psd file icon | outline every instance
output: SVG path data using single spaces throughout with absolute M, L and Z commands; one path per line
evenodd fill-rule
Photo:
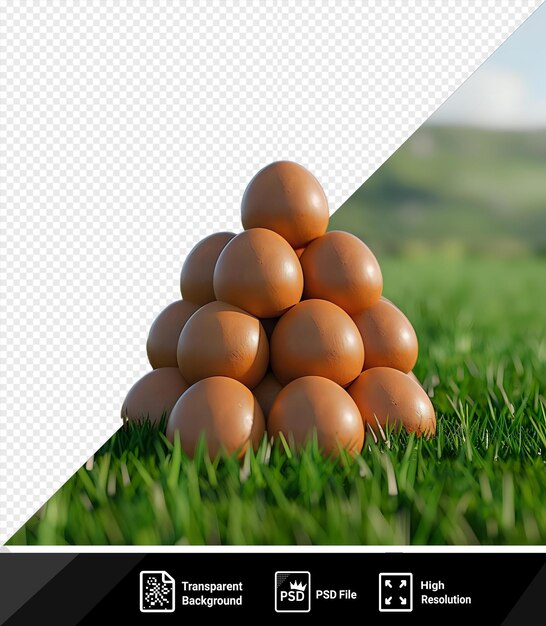
M 144 613 L 165 613 L 174 612 L 175 608 L 175 580 L 164 570 L 156 571 L 140 571 L 140 611 Z
M 295 613 L 311 611 L 311 576 L 309 571 L 279 571 L 275 573 L 275 612 L 290 612 Z

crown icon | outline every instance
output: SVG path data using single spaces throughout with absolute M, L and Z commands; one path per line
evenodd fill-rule
M 295 581 L 297 582 L 291 582 L 290 585 L 290 589 L 293 590 L 298 590 L 303 592 L 306 590 L 307 584 L 305 584 Z

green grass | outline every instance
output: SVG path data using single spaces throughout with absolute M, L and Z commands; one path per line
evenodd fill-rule
M 387 295 L 402 307 L 414 323 L 420 340 L 420 357 L 415 371 L 431 394 L 438 416 L 438 436 L 428 441 L 390 434 L 376 444 L 369 436 L 363 453 L 355 461 L 343 456 L 336 461 L 323 459 L 312 444 L 301 455 L 264 442 L 256 455 L 249 454 L 241 465 L 231 458 L 210 462 L 201 452 L 193 462 L 183 455 L 178 445 L 172 447 L 162 435 L 147 428 L 121 430 L 95 455 L 92 469 L 83 468 L 11 539 L 10 544 L 204 544 L 523 544 L 546 543 L 546 415 L 545 400 L 546 364 L 546 263 L 544 259 L 490 260 L 468 258 L 461 260 L 431 257 L 418 259 L 381 258 Z

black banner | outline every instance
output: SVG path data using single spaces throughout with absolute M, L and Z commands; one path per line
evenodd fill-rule
M 64 554 L 0 554 L 0 623 L 12 626 L 27 625 L 43 619 L 56 624 L 96 624 L 122 614 L 126 623 L 152 624 L 159 619 L 164 621 L 226 618 L 250 623 L 257 619 L 282 623 L 287 618 L 300 621 L 322 619 L 362 620 L 369 624 L 413 623 L 438 625 L 438 620 L 460 620 L 478 618 L 491 625 L 546 625 L 546 554 L 440 554 L 280 553 L 189 553 L 119 554 L 114 553 Z

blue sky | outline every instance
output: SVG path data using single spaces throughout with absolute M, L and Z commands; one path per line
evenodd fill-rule
M 502 128 L 546 128 L 546 4 L 540 7 L 452 96 L 430 119 L 430 123 L 447 124 L 460 124 L 485 127 Z

